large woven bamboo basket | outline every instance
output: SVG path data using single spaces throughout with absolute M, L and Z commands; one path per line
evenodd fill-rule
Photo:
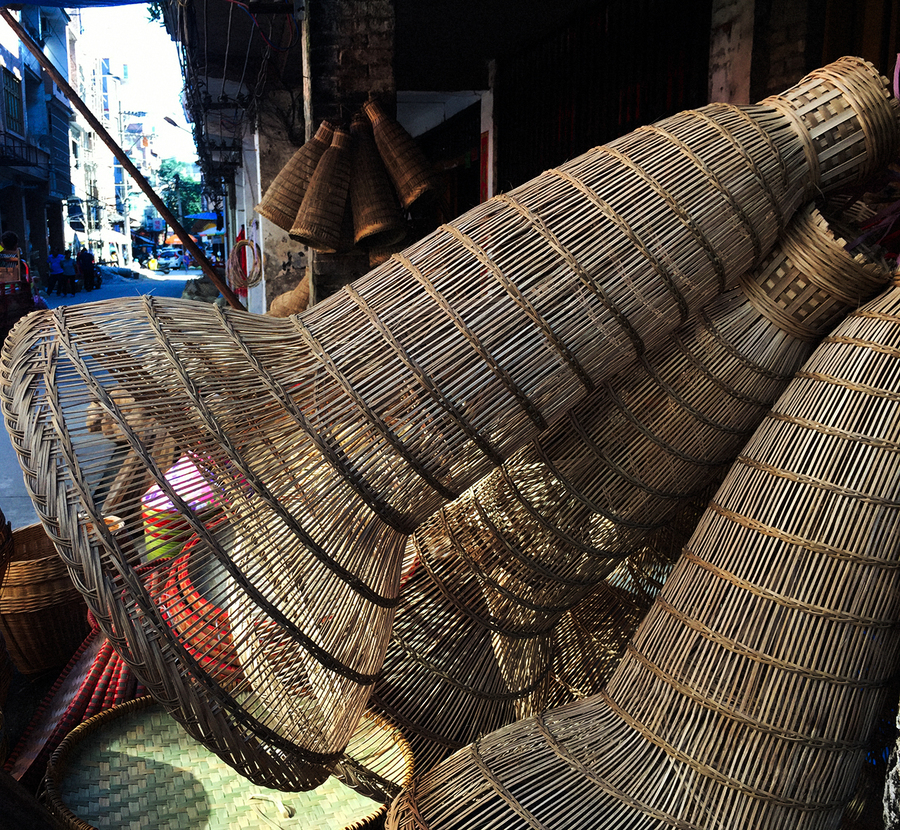
M 850 254 L 843 238 L 811 203 L 798 213 L 776 247 L 741 284 L 704 307 L 698 319 L 675 333 L 670 347 L 658 349 L 588 397 L 556 425 L 418 528 L 407 555 L 421 565 L 416 577 L 407 585 L 395 619 L 393 640 L 372 699 L 408 730 L 422 770 L 446 752 L 512 720 L 546 708 L 552 678 L 561 682 L 553 700 L 596 693 L 627 640 L 661 584 L 660 564 L 670 567 L 694 525 L 671 519 L 681 511 L 697 518 L 696 498 L 707 497 L 792 375 L 836 321 L 887 285 L 892 272 L 876 252 L 861 248 Z M 623 576 L 650 567 L 658 586 L 624 594 Z M 608 603 L 616 595 L 626 604 L 621 613 Z M 607 576 L 611 581 L 586 597 Z
M 900 348 L 900 289 L 895 287 L 849 316 L 814 352 L 749 441 L 700 521 L 682 556 L 605 689 L 596 696 L 513 724 L 478 741 L 415 781 L 394 804 L 386 826 L 393 829 L 573 826 L 748 827 L 782 830 L 835 828 L 854 793 L 868 750 L 868 738 L 881 715 L 900 657 L 900 504 L 895 483 L 900 439 L 896 410 L 900 392 L 895 365 Z
M 290 237 L 320 252 L 334 253 L 342 248 L 345 216 L 348 210 L 351 169 L 351 136 L 346 130 L 335 129 L 331 144 L 317 164 L 299 209 L 289 230 Z
M 296 151 L 290 160 L 275 177 L 255 210 L 287 232 L 291 230 L 313 174 L 320 159 L 331 143 L 335 127 L 329 121 L 323 121 L 312 138 Z
M 16 667 L 22 674 L 29 675 L 64 666 L 88 633 L 87 608 L 83 597 L 74 585 L 64 562 L 59 556 L 41 523 L 12 531 L 13 552 L 0 585 L 0 630 L 8 652 Z
M 749 108 L 715 105 L 674 117 L 601 147 L 469 212 L 300 315 L 280 319 L 149 297 L 61 309 L 30 316 L 5 345 L 0 362 L 0 399 L 35 502 L 106 635 L 149 690 L 193 735 L 257 783 L 284 790 L 316 787 L 341 761 L 384 662 L 398 596 L 407 538 L 422 523 L 579 405 L 595 389 L 663 343 L 690 316 L 764 259 L 785 225 L 824 173 L 798 128 L 816 107 L 795 117 L 763 103 Z M 221 566 L 217 594 L 231 596 L 227 619 L 242 672 L 236 686 L 223 685 L 205 669 L 188 629 L 174 627 L 150 588 L 172 564 L 164 558 L 145 562 L 142 538 L 107 531 L 93 483 L 131 458 L 162 489 L 185 521 L 183 544 L 198 536 L 190 558 Z M 868 170 L 892 158 L 897 146 L 897 107 L 880 75 L 863 61 L 847 58 L 833 69 L 867 91 L 865 120 L 881 129 L 858 128 L 843 140 L 856 154 L 847 169 Z M 189 452 L 204 479 L 218 493 L 217 515 L 201 520 L 165 479 L 173 446 Z M 95 403 L 107 431 L 89 431 L 84 411 Z M 822 105 L 842 96 L 855 108 L 852 91 L 834 87 Z M 213 607 L 205 607 L 202 622 L 222 622 Z
M 308 827 L 354 830 L 374 826 L 387 810 L 384 802 L 360 793 L 334 777 L 312 791 L 295 795 L 253 785 L 188 735 L 149 696 L 114 707 L 84 722 L 69 734 L 54 753 L 47 768 L 45 801 L 63 826 L 77 830 L 145 826 L 193 829 L 200 827 L 225 830 L 237 828 Z M 398 731 L 386 724 L 370 717 L 362 727 L 380 733 L 377 763 L 381 773 L 397 787 L 408 782 L 412 772 L 411 755 Z

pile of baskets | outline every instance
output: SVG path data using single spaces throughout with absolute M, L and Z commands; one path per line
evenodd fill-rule
M 892 376 L 883 363 L 895 358 L 896 296 L 859 311 L 791 385 L 744 454 L 740 448 L 824 329 L 879 288 L 885 271 L 852 260 L 835 276 L 808 253 L 837 244 L 809 200 L 868 175 L 894 159 L 900 142 L 898 107 L 882 77 L 863 61 L 847 58 L 754 107 L 713 106 L 682 113 L 586 153 L 449 223 L 303 314 L 281 319 L 148 298 L 28 318 L 4 353 L 2 403 L 37 505 L 105 633 L 154 696 L 195 739 L 254 782 L 280 790 L 314 790 L 333 773 L 377 789 L 379 778 L 346 755 L 372 699 L 435 750 L 419 778 L 393 803 L 394 827 L 587 826 L 604 815 L 612 826 L 705 826 L 814 827 L 809 815 L 833 817 L 850 793 L 865 726 L 897 650 L 894 533 Z M 298 239 L 335 251 L 351 198 L 353 133 L 325 127 L 269 200 Z M 100 462 L 136 460 L 166 498 L 169 557 L 148 560 L 142 539 L 104 527 L 102 508 L 85 488 Z M 603 693 L 586 670 L 599 648 L 620 648 L 671 566 L 704 495 L 738 461 L 623 660 Z M 167 479 L 160 433 L 191 452 L 217 499 L 204 516 Z M 439 755 L 477 736 L 482 713 L 463 704 L 476 699 L 492 732 L 439 764 Z M 551 679 L 579 700 L 549 710 Z M 83 424 L 92 403 L 104 411 L 103 438 Z M 367 108 L 374 143 L 384 120 Z M 821 699 L 842 701 L 821 719 Z M 123 514 L 140 515 L 131 496 Z

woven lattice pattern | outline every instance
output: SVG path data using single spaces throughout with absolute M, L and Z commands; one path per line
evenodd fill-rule
M 332 142 L 317 164 L 289 232 L 291 238 L 322 252 L 334 253 L 341 248 L 344 222 L 349 208 L 349 196 L 351 173 L 351 137 L 348 131 L 337 129 L 333 132 Z
M 152 298 L 59 309 L 31 316 L 6 340 L 1 366 L 4 415 L 40 516 L 106 635 L 148 689 L 197 738 L 258 784 L 284 789 L 312 788 L 345 763 L 343 755 L 381 669 L 396 607 L 407 535 L 569 412 L 609 378 L 665 342 L 673 330 L 763 259 L 796 209 L 824 178 L 828 163 L 813 156 L 801 121 L 780 104 L 749 107 L 712 106 L 679 115 L 595 150 L 476 208 L 299 316 L 277 319 Z M 885 162 L 897 149 L 896 107 L 872 66 L 849 58 L 833 69 L 865 92 L 858 121 L 880 125 L 853 133 L 858 172 Z M 130 463 L 157 488 L 120 503 L 122 528 L 106 526 L 103 507 L 110 485 Z M 191 580 L 206 604 L 193 600 L 186 618 L 184 590 L 169 592 L 173 554 L 189 546 Z M 212 644 L 229 642 L 241 670 L 224 674 L 214 667 Z M 168 477 L 174 458 L 187 458 L 197 471 L 181 480 Z M 829 88 L 828 99 L 844 96 L 850 112 L 858 103 L 843 91 Z
M 51 541 L 40 524 L 35 524 L 12 531 L 12 550 L 6 564 L 0 559 L 0 638 L 17 669 L 23 674 L 32 675 L 62 666 L 88 633 L 87 609 L 83 597 L 73 584 L 64 562 L 58 557 Z
M 319 160 L 331 144 L 335 126 L 326 121 L 321 124 L 312 138 L 296 151 L 288 162 L 275 177 L 255 210 L 284 230 L 289 231 L 293 225 Z
M 350 184 L 350 198 L 354 229 L 354 243 L 378 247 L 399 243 L 407 232 L 395 192 L 374 140 L 371 123 L 365 115 L 360 113 L 351 121 L 351 134 L 353 138 L 352 165 Z
M 900 520 L 895 471 L 900 442 L 895 414 L 899 394 L 895 364 L 900 350 L 900 291 L 895 288 L 851 316 L 815 351 L 749 442 L 703 516 L 679 562 L 603 693 L 492 733 L 422 777 L 396 802 L 387 826 L 394 828 L 528 827 L 565 825 L 708 828 L 713 825 L 780 828 L 833 828 L 854 791 L 866 748 L 900 655 L 900 603 L 897 537 Z
M 437 179 L 433 169 L 414 140 L 398 122 L 388 116 L 379 101 L 371 99 L 364 106 L 363 110 L 373 128 L 374 140 L 387 171 L 395 186 L 401 205 L 406 209 L 435 195 L 437 188 Z
M 555 700 L 573 688 L 592 694 L 620 651 L 610 641 L 624 644 L 635 627 L 614 615 L 601 623 L 586 593 L 609 575 L 595 600 L 604 605 L 613 591 L 626 592 L 624 615 L 648 606 L 656 591 L 647 586 L 638 594 L 622 580 L 633 568 L 670 566 L 694 525 L 668 522 L 680 510 L 695 516 L 694 500 L 719 481 L 769 407 L 833 322 L 886 284 L 891 272 L 875 253 L 850 255 L 815 207 L 807 206 L 795 219 L 778 246 L 743 286 L 719 297 L 673 337 L 673 345 L 658 350 L 579 404 L 565 418 L 416 530 L 407 556 L 415 572 L 404 592 L 383 677 L 375 687 L 373 699 L 407 728 L 423 770 L 437 757 L 508 721 L 546 708 L 550 677 L 565 678 Z M 567 644 L 577 628 L 598 639 L 596 646 Z M 810 294 L 818 298 L 815 317 L 805 314 Z M 565 610 L 562 643 L 553 630 Z M 775 286 L 769 282 L 773 267 L 784 275 Z M 802 329 L 790 319 L 805 318 Z
M 340 828 L 354 827 L 382 812 L 383 806 L 333 778 L 309 793 L 287 794 L 254 786 L 189 736 L 151 697 L 125 704 L 89 720 L 69 734 L 48 766 L 48 804 L 65 826 L 82 830 L 89 828 L 218 828 L 225 830 L 290 826 Z M 381 733 L 382 767 L 401 773 L 409 772 L 409 753 L 397 731 L 386 730 Z M 403 773 L 395 783 L 404 783 Z

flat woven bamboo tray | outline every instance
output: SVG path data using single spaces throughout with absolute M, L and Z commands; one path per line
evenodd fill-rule
M 387 808 L 332 778 L 311 792 L 285 793 L 253 785 L 192 738 L 148 696 L 104 711 L 73 730 L 57 749 L 47 769 L 45 799 L 53 814 L 72 830 L 91 830 L 95 828 L 173 828 L 221 830 L 287 828 L 361 828 L 370 826 Z M 402 769 L 405 762 L 402 742 L 384 748 L 397 755 L 396 763 Z
M 50 755 L 73 728 L 104 710 L 146 694 L 128 667 L 92 621 L 91 633 L 83 641 L 44 698 L 11 752 L 4 767 L 13 777 L 29 789 L 36 792 L 41 782 Z
M 0 361 L 0 396 L 6 421 L 39 512 L 103 630 L 146 687 L 192 734 L 257 783 L 283 790 L 314 787 L 339 765 L 382 667 L 394 616 L 407 537 L 424 521 L 569 412 L 611 377 L 662 343 L 694 312 L 763 260 L 798 207 L 823 184 L 833 161 L 816 157 L 806 132 L 831 130 L 828 114 L 839 97 L 844 104 L 841 176 L 869 172 L 894 157 L 898 141 L 897 108 L 882 77 L 863 61 L 845 58 L 827 71 L 841 82 L 811 74 L 827 93 L 810 102 L 805 81 L 802 113 L 764 102 L 751 108 L 714 105 L 678 115 L 603 146 L 461 216 L 301 315 L 280 319 L 149 297 L 48 311 L 28 318 L 6 342 Z M 154 591 L 169 563 L 160 557 L 148 565 L 134 527 L 139 495 L 153 484 L 160 485 L 187 523 L 182 540 L 200 539 L 191 556 L 220 566 L 218 593 L 231 596 L 227 619 L 242 671 L 238 685 L 223 685 L 205 666 L 190 635 L 176 629 Z M 165 480 L 166 469 L 185 452 L 218 495 L 218 515 L 200 520 Z M 115 511 L 127 525 L 118 535 L 105 528 L 99 484 L 132 462 L 142 489 Z M 84 413 L 96 406 L 102 429 L 90 431 Z
M 598 695 L 516 723 L 482 738 L 418 779 L 393 804 L 387 828 L 572 827 L 754 827 L 779 830 L 835 828 L 854 794 L 872 731 L 882 713 L 900 655 L 900 552 L 897 545 L 900 512 L 895 480 L 900 441 L 896 412 L 900 394 L 896 365 L 900 351 L 900 289 L 895 287 L 849 316 L 812 354 L 751 438 L 705 512 L 686 549 L 605 689 Z

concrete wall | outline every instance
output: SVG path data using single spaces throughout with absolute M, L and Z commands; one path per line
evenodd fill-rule
M 393 97 L 395 91 L 393 69 L 394 31 L 394 0 L 311 0 L 307 4 L 312 33 L 310 55 L 312 74 L 312 104 L 316 123 L 324 119 L 348 120 L 372 92 Z
M 714 0 L 713 5 L 710 50 L 710 68 L 709 101 L 737 104 L 750 104 L 750 82 L 752 59 L 755 3 L 751 0 Z
M 813 31 L 819 22 L 808 0 L 755 0 L 755 28 L 753 38 L 753 64 L 751 70 L 751 99 L 757 101 L 771 94 L 780 92 L 791 86 L 821 62 L 820 33 Z

